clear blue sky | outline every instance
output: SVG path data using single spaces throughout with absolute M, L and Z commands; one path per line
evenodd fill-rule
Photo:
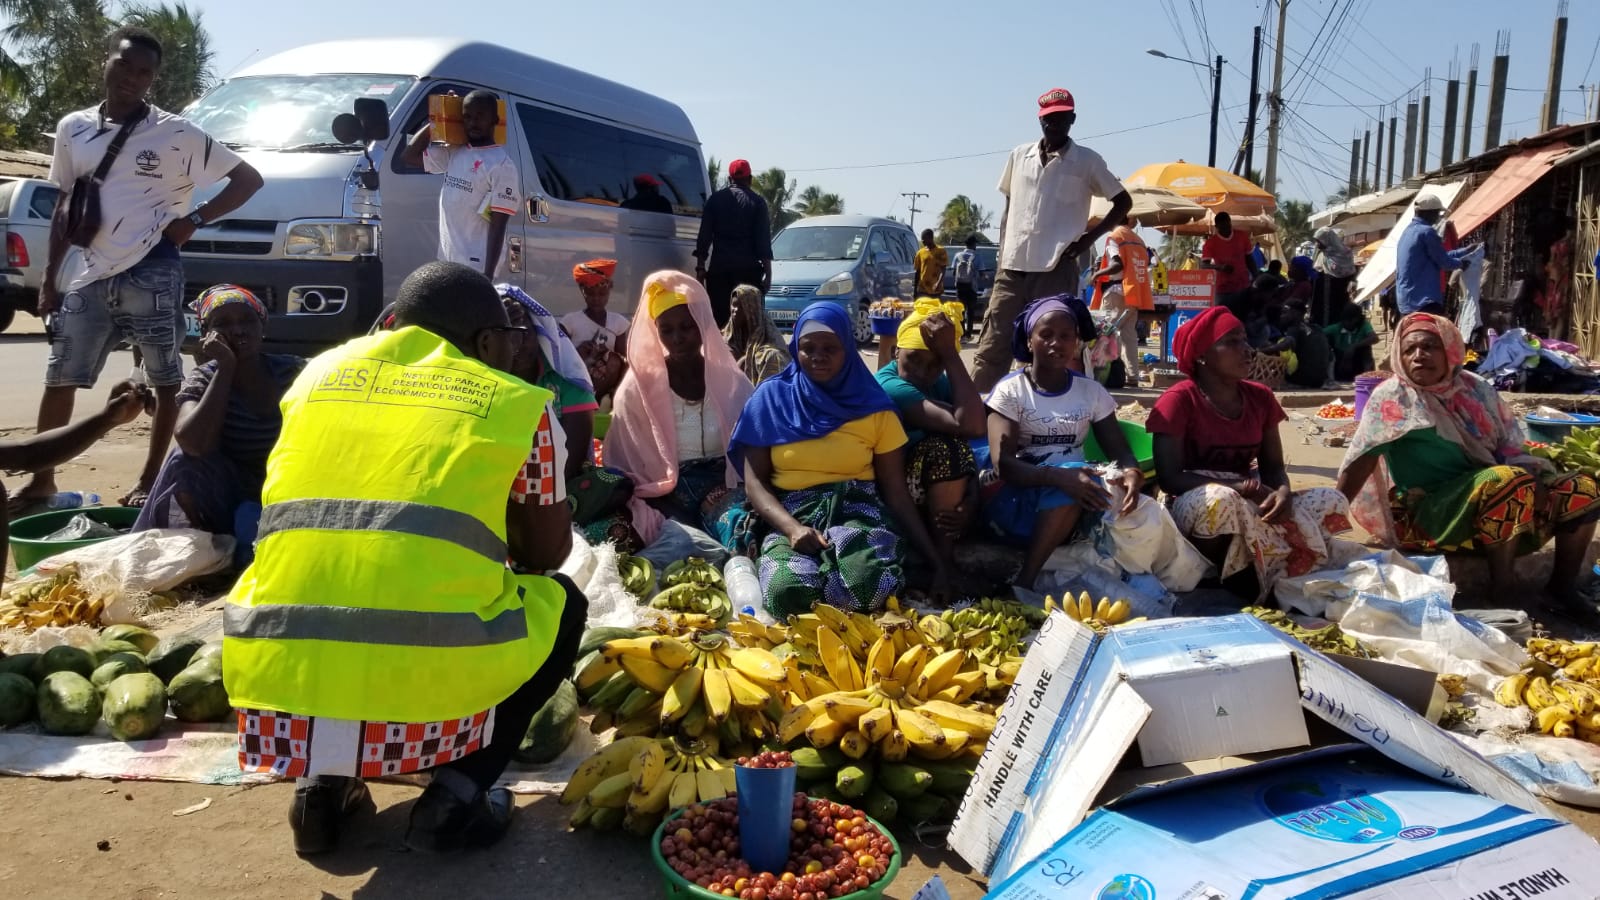
M 497 42 L 658 94 L 686 108 L 709 156 L 748 158 L 757 169 L 782 166 L 798 181 L 842 194 L 850 212 L 907 215 L 903 190 L 929 193 L 918 205 L 935 212 L 959 192 L 997 212 L 1002 199 L 995 189 L 1005 150 L 1038 136 L 1034 99 L 1052 86 L 1073 91 L 1080 113 L 1074 136 L 1101 153 L 1122 178 L 1144 164 L 1179 158 L 1202 162 L 1206 158 L 1210 83 L 1204 70 L 1143 53 L 1151 47 L 1194 59 L 1225 55 L 1219 165 L 1230 165 L 1245 117 L 1252 27 L 1264 21 L 1262 0 L 1120 0 L 1114 3 L 976 2 L 724 2 L 479 0 L 455 6 L 415 0 L 372 2 L 190 0 L 213 35 L 219 72 L 298 44 L 348 35 L 454 34 Z M 1434 69 L 1433 159 L 1441 146 L 1444 80 L 1454 55 L 1464 71 L 1473 42 L 1482 45 L 1474 146 L 1482 149 L 1489 71 L 1498 29 L 1511 30 L 1510 87 L 1503 137 L 1537 133 L 1557 0 L 1291 0 L 1288 16 L 1285 75 L 1289 112 L 1280 161 L 1280 194 L 1321 202 L 1346 180 L 1349 140 L 1374 117 L 1378 106 L 1404 97 Z M 1570 11 L 1561 121 L 1584 119 L 1578 84 L 1600 82 L 1600 2 L 1576 0 Z M 1263 100 L 1255 166 L 1264 166 L 1266 108 Z M 1262 62 L 1262 95 L 1270 85 L 1271 55 Z

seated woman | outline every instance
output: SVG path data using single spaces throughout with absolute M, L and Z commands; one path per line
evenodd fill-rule
M 1251 352 L 1242 323 L 1223 307 L 1213 307 L 1181 328 L 1173 339 L 1179 368 L 1191 378 L 1167 390 L 1156 402 L 1145 427 L 1154 437 L 1155 466 L 1162 490 L 1174 499 L 1171 511 L 1181 531 L 1218 569 L 1225 584 L 1253 600 L 1268 596 L 1279 578 L 1299 576 L 1321 568 L 1329 556 L 1334 534 L 1350 529 L 1346 499 L 1333 488 L 1313 488 L 1291 493 L 1278 425 L 1287 418 L 1271 390 L 1247 379 Z
M 818 599 L 847 610 L 876 611 L 905 588 L 901 535 L 932 565 L 935 596 L 942 596 L 947 571 L 907 491 L 903 450 L 906 438 L 893 404 L 859 356 L 849 315 L 837 304 L 825 301 L 811 304 L 796 320 L 789 367 L 756 389 L 734 429 L 728 457 L 742 466 L 749 503 L 768 532 L 762 540 L 758 570 L 768 612 L 778 618 L 807 611 Z
M 725 456 L 731 431 L 753 389 L 718 330 L 706 291 L 691 275 L 665 269 L 647 277 L 629 334 L 629 368 L 616 394 L 611 426 L 601 449 L 604 463 L 625 473 L 634 483 L 633 524 L 648 544 L 659 529 L 663 515 L 696 528 L 705 528 L 705 511 L 738 483 L 737 475 Z
M 260 501 L 268 457 L 282 429 L 280 400 L 307 362 L 299 356 L 261 353 L 266 309 L 249 290 L 226 283 L 209 288 L 194 304 L 202 330 L 201 356 L 209 360 L 191 371 L 177 397 L 180 407 L 175 433 L 177 447 L 167 458 L 134 527 L 135 532 L 154 528 L 185 527 L 237 537 L 236 563 L 248 563 L 261 510 Z
M 592 457 L 594 414 L 598 407 L 589 379 L 588 370 L 569 337 L 563 333 L 556 318 L 530 295 L 509 283 L 497 286 L 512 326 L 526 329 L 511 373 L 527 382 L 551 391 L 555 396 L 553 404 L 566 437 L 567 459 L 565 474 L 569 481 L 578 476 Z
M 1356 520 L 1376 538 L 1399 549 L 1432 552 L 1475 550 L 1487 556 L 1490 574 L 1489 596 L 1503 601 L 1516 596 L 1515 556 L 1536 550 L 1554 535 L 1554 568 L 1545 590 L 1555 606 L 1592 624 L 1600 617 L 1579 592 L 1579 579 L 1600 513 L 1600 492 L 1593 477 L 1579 473 L 1557 473 L 1549 462 L 1529 455 L 1518 419 L 1490 383 L 1462 369 L 1466 350 L 1460 333 L 1447 318 L 1417 312 L 1401 319 L 1392 342 L 1391 365 L 1395 374 L 1373 390 L 1337 478 L 1339 488 L 1351 501 Z
M 615 391 L 626 369 L 626 348 L 629 319 L 608 309 L 617 260 L 596 258 L 574 266 L 573 275 L 585 303 L 584 308 L 561 317 L 561 324 L 591 371 L 590 383 L 597 398 L 609 398 Z
M 899 324 L 895 359 L 877 372 L 876 379 L 896 406 L 907 434 L 907 486 L 922 515 L 942 559 L 951 560 L 955 541 L 967 531 L 977 507 L 977 469 L 969 441 L 986 434 L 986 412 L 983 401 L 960 356 L 960 328 L 937 300 L 925 299 Z
M 1357 377 L 1373 370 L 1375 366 L 1372 349 L 1377 344 L 1378 338 L 1360 306 L 1347 302 L 1339 313 L 1337 322 L 1323 330 L 1331 345 L 1335 381 L 1351 382 Z
M 1101 448 L 1121 466 L 1121 483 L 1126 492 L 1121 512 L 1132 511 L 1143 485 L 1143 475 L 1115 418 L 1115 401 L 1101 384 L 1074 371 L 1081 342 L 1095 335 L 1094 323 L 1084 303 L 1066 294 L 1034 301 L 1015 320 L 1012 355 L 1025 366 L 1001 379 L 989 396 L 987 424 L 991 454 L 1002 485 L 985 503 L 985 516 L 998 535 L 1027 547 L 1025 562 L 1015 583 L 1031 590 L 1053 551 L 1071 538 L 1084 520 L 1083 512 L 1100 513 L 1110 508 L 1110 495 L 1084 457 L 1083 444 L 1091 426 Z
M 731 293 L 731 318 L 723 334 L 741 369 L 754 386 L 782 371 L 789 364 L 790 356 L 782 334 L 766 312 L 763 297 L 758 287 L 741 283 Z

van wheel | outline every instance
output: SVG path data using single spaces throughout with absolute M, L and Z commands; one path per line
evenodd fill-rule
M 864 347 L 873 344 L 875 340 L 875 336 L 872 330 L 870 318 L 870 307 L 868 301 L 862 300 L 855 315 L 854 330 L 854 335 L 858 345 Z

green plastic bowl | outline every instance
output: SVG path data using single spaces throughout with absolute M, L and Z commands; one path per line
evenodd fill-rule
M 669 866 L 661 853 L 660 846 L 668 825 L 683 814 L 681 808 L 668 815 L 654 833 L 651 845 L 652 858 L 663 879 L 664 895 L 670 900 L 682 898 L 695 898 L 699 900 L 726 900 L 724 895 L 712 892 L 689 882 Z M 890 840 L 893 851 L 891 862 L 884 875 L 878 882 L 864 889 L 842 895 L 841 900 L 880 900 L 886 890 L 893 882 L 901 868 L 903 856 L 900 846 L 889 829 L 863 813 L 863 817 Z
M 127 507 L 90 507 L 50 511 L 16 520 L 10 524 L 9 541 L 12 556 L 19 571 L 31 568 L 44 559 L 71 550 L 96 544 L 109 538 L 95 538 L 67 541 L 46 541 L 44 537 L 65 527 L 72 518 L 81 513 L 89 516 L 93 520 L 118 529 L 132 528 L 141 510 Z
M 1153 438 L 1142 425 L 1118 420 L 1119 425 L 1132 453 L 1139 463 L 1147 481 L 1152 480 L 1155 475 L 1153 452 Z M 1085 460 L 1097 463 L 1110 461 L 1099 445 L 1092 428 L 1084 444 Z

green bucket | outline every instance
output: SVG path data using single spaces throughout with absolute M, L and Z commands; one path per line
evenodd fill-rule
M 664 895 L 670 900 L 693 898 L 697 900 L 725 900 L 724 895 L 711 892 L 688 881 L 670 867 L 661 853 L 660 846 L 669 825 L 684 813 L 682 809 L 671 812 L 654 833 L 651 845 L 652 858 L 663 879 Z M 889 830 L 875 820 L 862 814 L 864 818 L 888 838 L 893 849 L 893 857 L 883 877 L 876 883 L 864 889 L 842 895 L 841 900 L 880 900 L 901 869 L 903 854 L 897 841 Z
M 1151 481 L 1155 476 L 1155 468 L 1153 454 L 1153 438 L 1142 425 L 1118 420 L 1119 425 L 1133 455 L 1140 465 L 1146 480 Z M 1111 461 L 1100 447 L 1091 427 L 1084 445 L 1085 459 L 1089 462 L 1098 463 Z
M 611 422 L 611 414 L 604 412 L 595 412 L 593 420 L 592 438 L 596 440 L 603 440 L 608 433 Z
M 48 541 L 43 538 L 66 526 L 73 517 L 81 513 L 95 521 L 119 529 L 131 528 L 138 517 L 140 509 L 125 507 L 87 507 L 52 511 L 19 519 L 10 524 L 9 541 L 12 556 L 19 571 L 29 569 L 43 560 L 60 553 L 101 542 L 109 538 L 94 538 L 65 541 Z

